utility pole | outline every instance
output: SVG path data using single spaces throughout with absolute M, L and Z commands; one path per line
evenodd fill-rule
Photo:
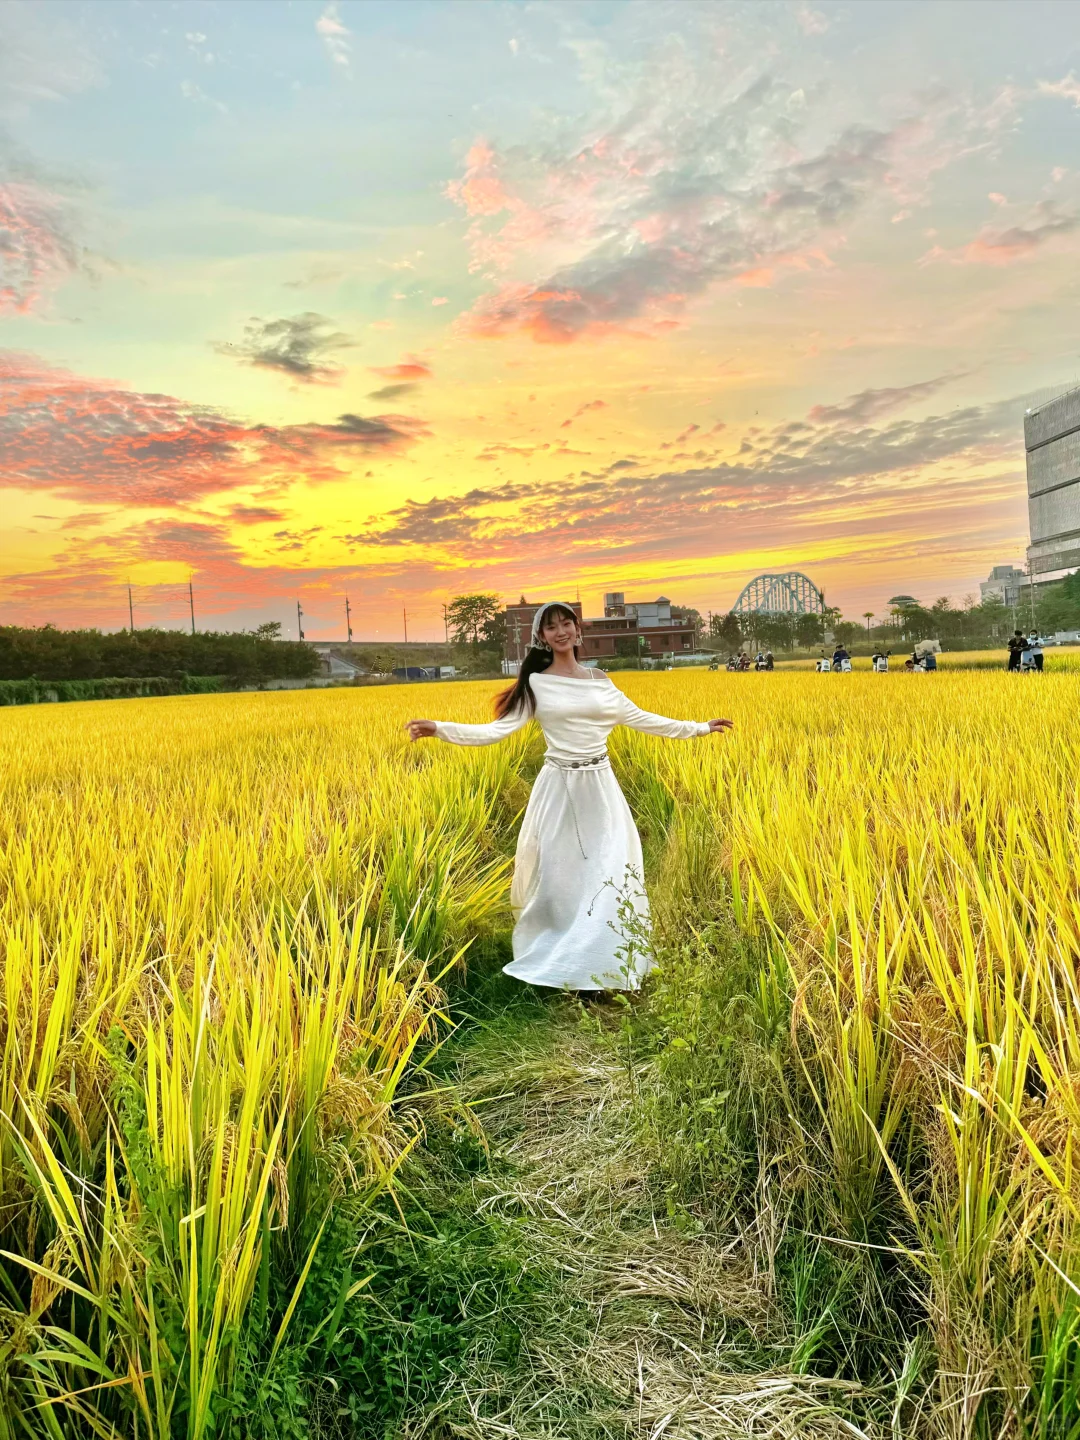
M 443 602 L 442 609 L 444 620 L 444 639 L 446 644 L 449 645 L 448 628 L 448 606 Z
M 404 643 L 408 645 L 407 620 L 407 616 L 406 609 L 403 605 L 403 616 L 404 638 Z
M 1034 599 L 1034 573 L 1029 561 L 1028 570 L 1029 594 L 1032 630 L 1037 633 L 1035 620 Z
M 127 587 L 129 606 L 129 633 L 133 636 L 134 632 L 132 590 L 130 582 Z
M 298 633 L 299 639 L 301 642 L 305 639 L 302 623 L 302 611 L 301 604 L 298 599 L 297 603 Z
M 351 612 L 349 598 L 346 591 L 345 598 L 345 606 L 347 625 L 347 643 L 351 645 L 352 641 Z
M 191 620 L 191 632 L 193 636 L 196 632 L 193 599 L 193 587 L 191 578 L 189 576 L 189 604 Z

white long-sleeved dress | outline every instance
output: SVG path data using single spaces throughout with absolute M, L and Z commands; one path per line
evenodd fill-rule
M 618 914 L 620 905 L 629 901 L 644 926 L 649 923 L 640 837 L 606 754 L 607 736 L 618 723 L 666 738 L 686 739 L 710 733 L 708 722 L 673 720 L 641 710 L 600 671 L 587 679 L 543 673 L 530 678 L 538 719 L 547 743 L 545 763 L 532 789 L 518 841 L 510 901 L 514 913 L 513 960 L 504 971 L 522 981 L 543 986 L 577 989 L 636 989 L 653 963 L 647 947 L 628 934 Z M 486 745 L 502 740 L 524 726 L 531 716 L 526 711 L 486 724 L 436 723 L 438 738 L 459 745 Z

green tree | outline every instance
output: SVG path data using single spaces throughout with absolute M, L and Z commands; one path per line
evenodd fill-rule
M 500 624 L 505 625 L 501 603 L 497 595 L 490 593 L 476 593 L 456 597 L 447 608 L 447 620 L 455 642 L 460 645 L 470 644 L 475 652 L 480 649 L 482 640 L 493 646 L 501 644 Z
M 692 624 L 694 629 L 694 642 L 695 646 L 700 643 L 705 630 L 705 622 L 700 612 L 692 607 L 672 607 L 672 618 L 685 623 Z
M 832 628 L 837 642 L 847 647 L 859 642 L 864 638 L 864 627 L 857 622 L 839 621 Z
M 809 649 L 822 641 L 825 627 L 824 618 L 821 614 L 813 612 L 806 612 L 798 615 L 795 625 L 795 634 L 798 645 Z
M 743 642 L 743 633 L 739 616 L 733 611 L 725 615 L 714 614 L 711 620 L 710 633 L 714 639 L 724 642 L 732 649 L 737 649 Z
M 794 617 L 783 614 L 765 614 L 754 617 L 753 628 L 755 639 L 761 644 L 771 649 L 784 649 L 792 647 L 794 632 Z

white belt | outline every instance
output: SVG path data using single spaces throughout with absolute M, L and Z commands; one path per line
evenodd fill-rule
M 560 770 L 569 770 L 586 769 L 610 764 L 608 753 L 604 752 L 595 756 L 572 760 L 565 760 L 557 759 L 551 756 L 545 756 L 544 763 Z
M 610 769 L 609 755 L 605 752 L 601 754 L 572 761 L 556 759 L 550 756 L 545 757 L 544 764 L 556 769 L 562 776 L 564 787 L 574 824 L 578 844 L 583 860 L 588 858 L 583 846 L 578 819 L 571 790 L 566 777 L 568 771 L 595 770 L 602 768 Z

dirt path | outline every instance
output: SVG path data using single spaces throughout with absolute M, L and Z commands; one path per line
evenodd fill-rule
M 475 1212 L 514 1229 L 527 1256 L 543 1264 L 548 1279 L 525 1313 L 516 1363 L 492 1364 L 482 1344 L 416 1433 L 451 1435 L 473 1440 L 533 1440 L 537 1436 L 586 1437 L 815 1437 L 859 1436 L 865 1433 L 840 1416 L 848 1386 L 763 1368 L 768 1362 L 768 1291 L 764 1279 L 747 1273 L 734 1252 L 703 1234 L 690 1235 L 651 1186 L 627 1070 L 619 1062 L 618 1013 L 605 1006 L 587 1015 L 570 1001 L 554 999 L 474 1019 L 455 1058 L 455 1081 L 481 1120 L 489 1151 L 461 1197 Z

